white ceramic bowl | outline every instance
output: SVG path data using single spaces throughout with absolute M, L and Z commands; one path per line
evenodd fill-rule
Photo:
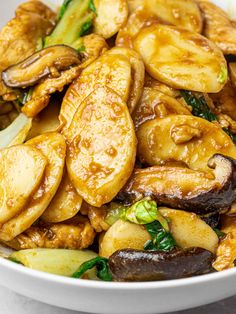
M 109 314 L 123 313 L 128 314 L 149 314 L 170 312 L 190 308 L 210 303 L 236 294 L 236 269 L 226 271 L 192 278 L 161 282 L 127 283 L 116 283 L 98 282 L 66 278 L 31 270 L 24 267 L 0 258 L 0 284 L 28 297 L 53 305 L 83 312 Z M 13 15 L 14 10 L 21 0 L 11 0 L 7 1 L 1 0 L 0 9 L 0 27 Z M 231 16 L 236 16 L 236 7 L 235 0 L 228 1 L 224 0 L 214 0 L 214 2 L 230 12 Z M 55 4 L 59 4 L 60 0 L 49 1 Z

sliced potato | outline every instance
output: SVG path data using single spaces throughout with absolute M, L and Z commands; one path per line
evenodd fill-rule
M 83 201 L 72 184 L 68 176 L 67 172 L 65 172 L 63 178 L 59 187 L 56 194 L 52 200 L 49 206 L 43 214 L 41 218 L 47 222 L 51 222 L 55 223 L 64 221 L 73 217 L 78 213 L 81 207 Z
M 226 237 L 223 238 L 220 242 L 216 255 L 217 257 L 214 263 L 213 262 L 213 267 L 218 271 L 226 270 L 227 269 L 233 268 L 235 267 L 234 263 L 236 258 L 236 216 L 234 215 L 230 216 L 226 215 L 221 217 L 221 222 L 222 226 L 221 227 L 221 231 L 225 233 L 226 233 Z
M 130 15 L 126 24 L 120 29 L 116 39 L 116 46 L 131 48 L 133 48 L 133 41 L 140 31 L 142 29 L 149 26 L 155 24 L 163 22 L 154 14 L 148 11 L 146 7 L 140 7 Z
M 138 149 L 138 153 L 141 160 L 146 162 L 151 165 L 161 165 L 169 161 L 176 161 L 184 163 L 191 169 L 207 172 L 211 172 L 207 165 L 210 158 L 217 153 L 231 157 L 236 159 L 236 148 L 230 137 L 217 125 L 200 118 L 186 115 L 174 115 L 161 119 L 156 119 L 147 122 L 140 126 L 137 135 L 139 144 Z
M 199 4 L 202 11 L 204 15 L 205 20 L 205 24 L 204 35 L 212 41 L 222 50 L 224 54 L 236 54 L 236 29 L 230 19 L 226 12 L 211 2 L 205 1 L 200 1 Z
M 132 113 L 134 110 L 142 94 L 143 86 L 144 86 L 145 70 L 144 64 L 141 58 L 136 51 L 132 50 L 133 49 L 115 47 L 108 52 L 108 54 L 120 55 L 124 55 L 128 58 L 132 68 L 132 84 L 129 96 L 127 103 L 130 113 Z
M 156 80 L 146 73 L 145 76 L 145 81 L 144 86 L 147 87 L 152 88 L 150 89 L 155 89 L 165 94 L 166 94 L 171 97 L 175 98 L 180 97 L 180 91 L 173 88 L 165 84 L 160 82 L 161 81 Z
M 97 12 L 97 16 L 94 23 L 94 32 L 104 37 L 105 38 L 109 38 L 116 34 L 126 21 L 128 16 L 128 8 L 127 1 L 125 0 L 112 0 L 114 1 L 106 0 L 94 0 L 94 2 Z
M 153 88 L 149 88 L 145 87 L 143 91 L 142 97 L 137 107 L 132 116 L 136 127 L 137 128 L 142 124 L 147 121 L 152 120 L 156 118 L 162 118 L 174 114 L 191 115 L 191 112 L 184 106 L 174 98 L 167 95 Z
M 26 204 L 28 200 L 38 187 L 43 177 L 45 168 L 48 161 L 40 151 L 32 147 L 29 147 L 22 145 L 12 147 L 0 150 L 0 160 L 1 158 L 0 169 L 1 176 L 0 185 L 0 225 L 6 222 L 16 215 L 20 213 L 22 209 Z
M 199 34 L 190 32 L 180 28 L 158 24 L 141 30 L 139 34 L 134 40 L 134 47 L 136 51 L 140 53 L 143 58 L 148 73 L 156 79 L 175 88 L 208 93 L 216 93 L 220 91 L 227 81 L 227 65 L 223 55 L 219 48 L 207 39 Z
M 198 4 L 193 0 L 145 0 L 147 10 L 151 12 L 165 21 L 176 26 L 178 26 L 190 31 L 201 33 L 203 24 L 201 13 Z
M 99 255 L 107 258 L 111 256 L 115 251 L 128 248 L 134 249 L 143 250 L 146 242 L 151 239 L 151 238 L 144 226 L 135 224 L 121 220 L 119 220 L 113 224 L 105 234 L 100 237 L 99 250 Z
M 85 250 L 75 250 L 53 249 L 30 249 L 28 250 L 23 250 L 12 253 L 10 257 L 12 259 L 19 262 L 25 266 L 32 269 L 50 273 L 53 274 L 70 277 L 80 266 L 83 263 L 98 256 L 97 254 L 91 251 Z M 85 278 L 92 279 L 96 279 L 96 270 L 92 269 L 85 273 Z
M 78 193 L 82 196 L 85 201 L 91 205 L 98 207 L 111 201 L 125 184 L 132 172 L 134 166 L 136 151 L 136 140 L 133 123 L 126 105 L 119 96 L 107 87 L 99 87 L 85 99 L 78 109 L 74 117 L 68 132 L 71 136 L 68 140 L 68 146 L 67 165 L 69 176 Z
M 56 131 L 59 127 L 59 120 L 58 115 L 59 117 L 60 108 L 59 103 L 55 102 L 57 101 L 52 101 L 36 118 L 32 120 L 32 126 L 28 134 L 27 139 L 28 140 L 37 136 L 48 132 L 52 132 Z
M 139 7 L 144 5 L 145 4 L 145 0 L 127 0 L 129 11 L 129 13 L 132 13 L 138 9 Z
M 106 53 L 103 55 L 94 62 L 87 67 L 81 74 L 77 80 L 72 83 L 67 92 L 63 100 L 63 101 L 59 118 L 61 123 L 63 127 L 63 133 L 66 137 L 68 135 L 66 133 L 72 121 L 74 115 L 76 111 L 80 105 L 89 94 L 100 85 L 104 86 L 105 85 L 109 87 L 119 94 L 126 103 L 127 99 L 128 101 L 131 84 L 131 66 L 128 58 L 123 55 L 112 55 Z
M 218 236 L 217 236 L 213 229 L 202 220 L 196 214 L 187 212 L 181 210 L 177 210 L 165 208 L 160 208 L 160 211 L 163 216 L 169 220 L 170 231 L 176 241 L 177 245 L 182 248 L 186 248 L 197 247 L 203 248 L 215 254 L 219 243 Z
M 0 230 L 0 240 L 5 241 L 10 241 L 18 235 L 27 229 L 40 217 L 47 207 L 55 194 L 60 184 L 62 177 L 65 159 L 66 145 L 62 135 L 55 133 L 48 133 L 35 138 L 27 142 L 27 146 L 36 148 L 46 157 L 48 162 L 45 169 L 45 175 L 38 188 L 28 201 L 26 206 L 22 208 L 22 211 L 15 217 L 3 224 Z

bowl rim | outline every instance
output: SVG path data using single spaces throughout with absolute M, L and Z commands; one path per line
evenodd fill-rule
M 61 284 L 67 286 L 90 288 L 96 289 L 129 290 L 135 289 L 136 290 L 150 289 L 153 290 L 167 288 L 175 288 L 184 287 L 201 284 L 208 283 L 219 280 L 228 278 L 236 274 L 236 268 L 226 270 L 219 272 L 209 274 L 186 278 L 162 281 L 138 282 L 109 282 L 90 280 L 80 279 L 76 279 L 62 276 L 48 273 L 41 271 L 32 269 L 18 264 L 8 260 L 4 258 L 0 258 L 0 267 L 6 268 L 10 271 L 17 272 L 32 278 L 45 281 L 51 281 L 54 283 Z

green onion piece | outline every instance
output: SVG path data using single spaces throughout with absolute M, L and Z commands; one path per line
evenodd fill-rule
M 93 26 L 93 22 L 94 21 L 90 20 L 86 22 L 82 25 L 82 26 L 79 32 L 78 37 L 81 37 L 85 35 L 89 34 L 90 31 L 92 26 Z
M 221 71 L 217 79 L 217 80 L 219 83 L 223 84 L 227 81 L 228 77 L 228 69 L 226 67 L 222 66 L 221 69 Z
M 95 267 L 96 267 L 97 271 L 97 277 L 104 281 L 112 281 L 112 276 L 109 269 L 108 261 L 110 261 L 106 258 L 98 257 L 95 258 L 90 260 L 82 264 L 79 268 L 72 276 L 74 278 L 81 278 L 82 275 L 87 271 Z
M 145 226 L 146 230 L 148 231 L 152 239 L 152 240 L 147 241 L 147 242 L 144 247 L 145 250 L 158 250 L 168 252 L 172 250 L 177 246 L 176 242 L 170 232 L 167 232 L 163 227 L 159 221 L 155 221 L 151 223 L 146 225 Z
M 64 1 L 61 7 L 58 15 L 58 19 L 60 20 L 63 16 L 67 9 L 69 5 L 72 0 L 64 0 Z
M 97 11 L 93 0 L 91 0 L 89 4 L 89 9 L 97 15 Z

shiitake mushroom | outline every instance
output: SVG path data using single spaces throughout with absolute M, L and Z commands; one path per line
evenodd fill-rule
M 215 256 L 210 252 L 201 248 L 189 248 L 187 249 L 175 249 L 170 252 L 150 251 L 143 251 L 126 249 L 115 252 L 109 259 L 109 267 L 114 280 L 117 281 L 146 281 L 165 280 L 185 278 L 200 275 L 207 274 L 213 272 L 212 263 Z

